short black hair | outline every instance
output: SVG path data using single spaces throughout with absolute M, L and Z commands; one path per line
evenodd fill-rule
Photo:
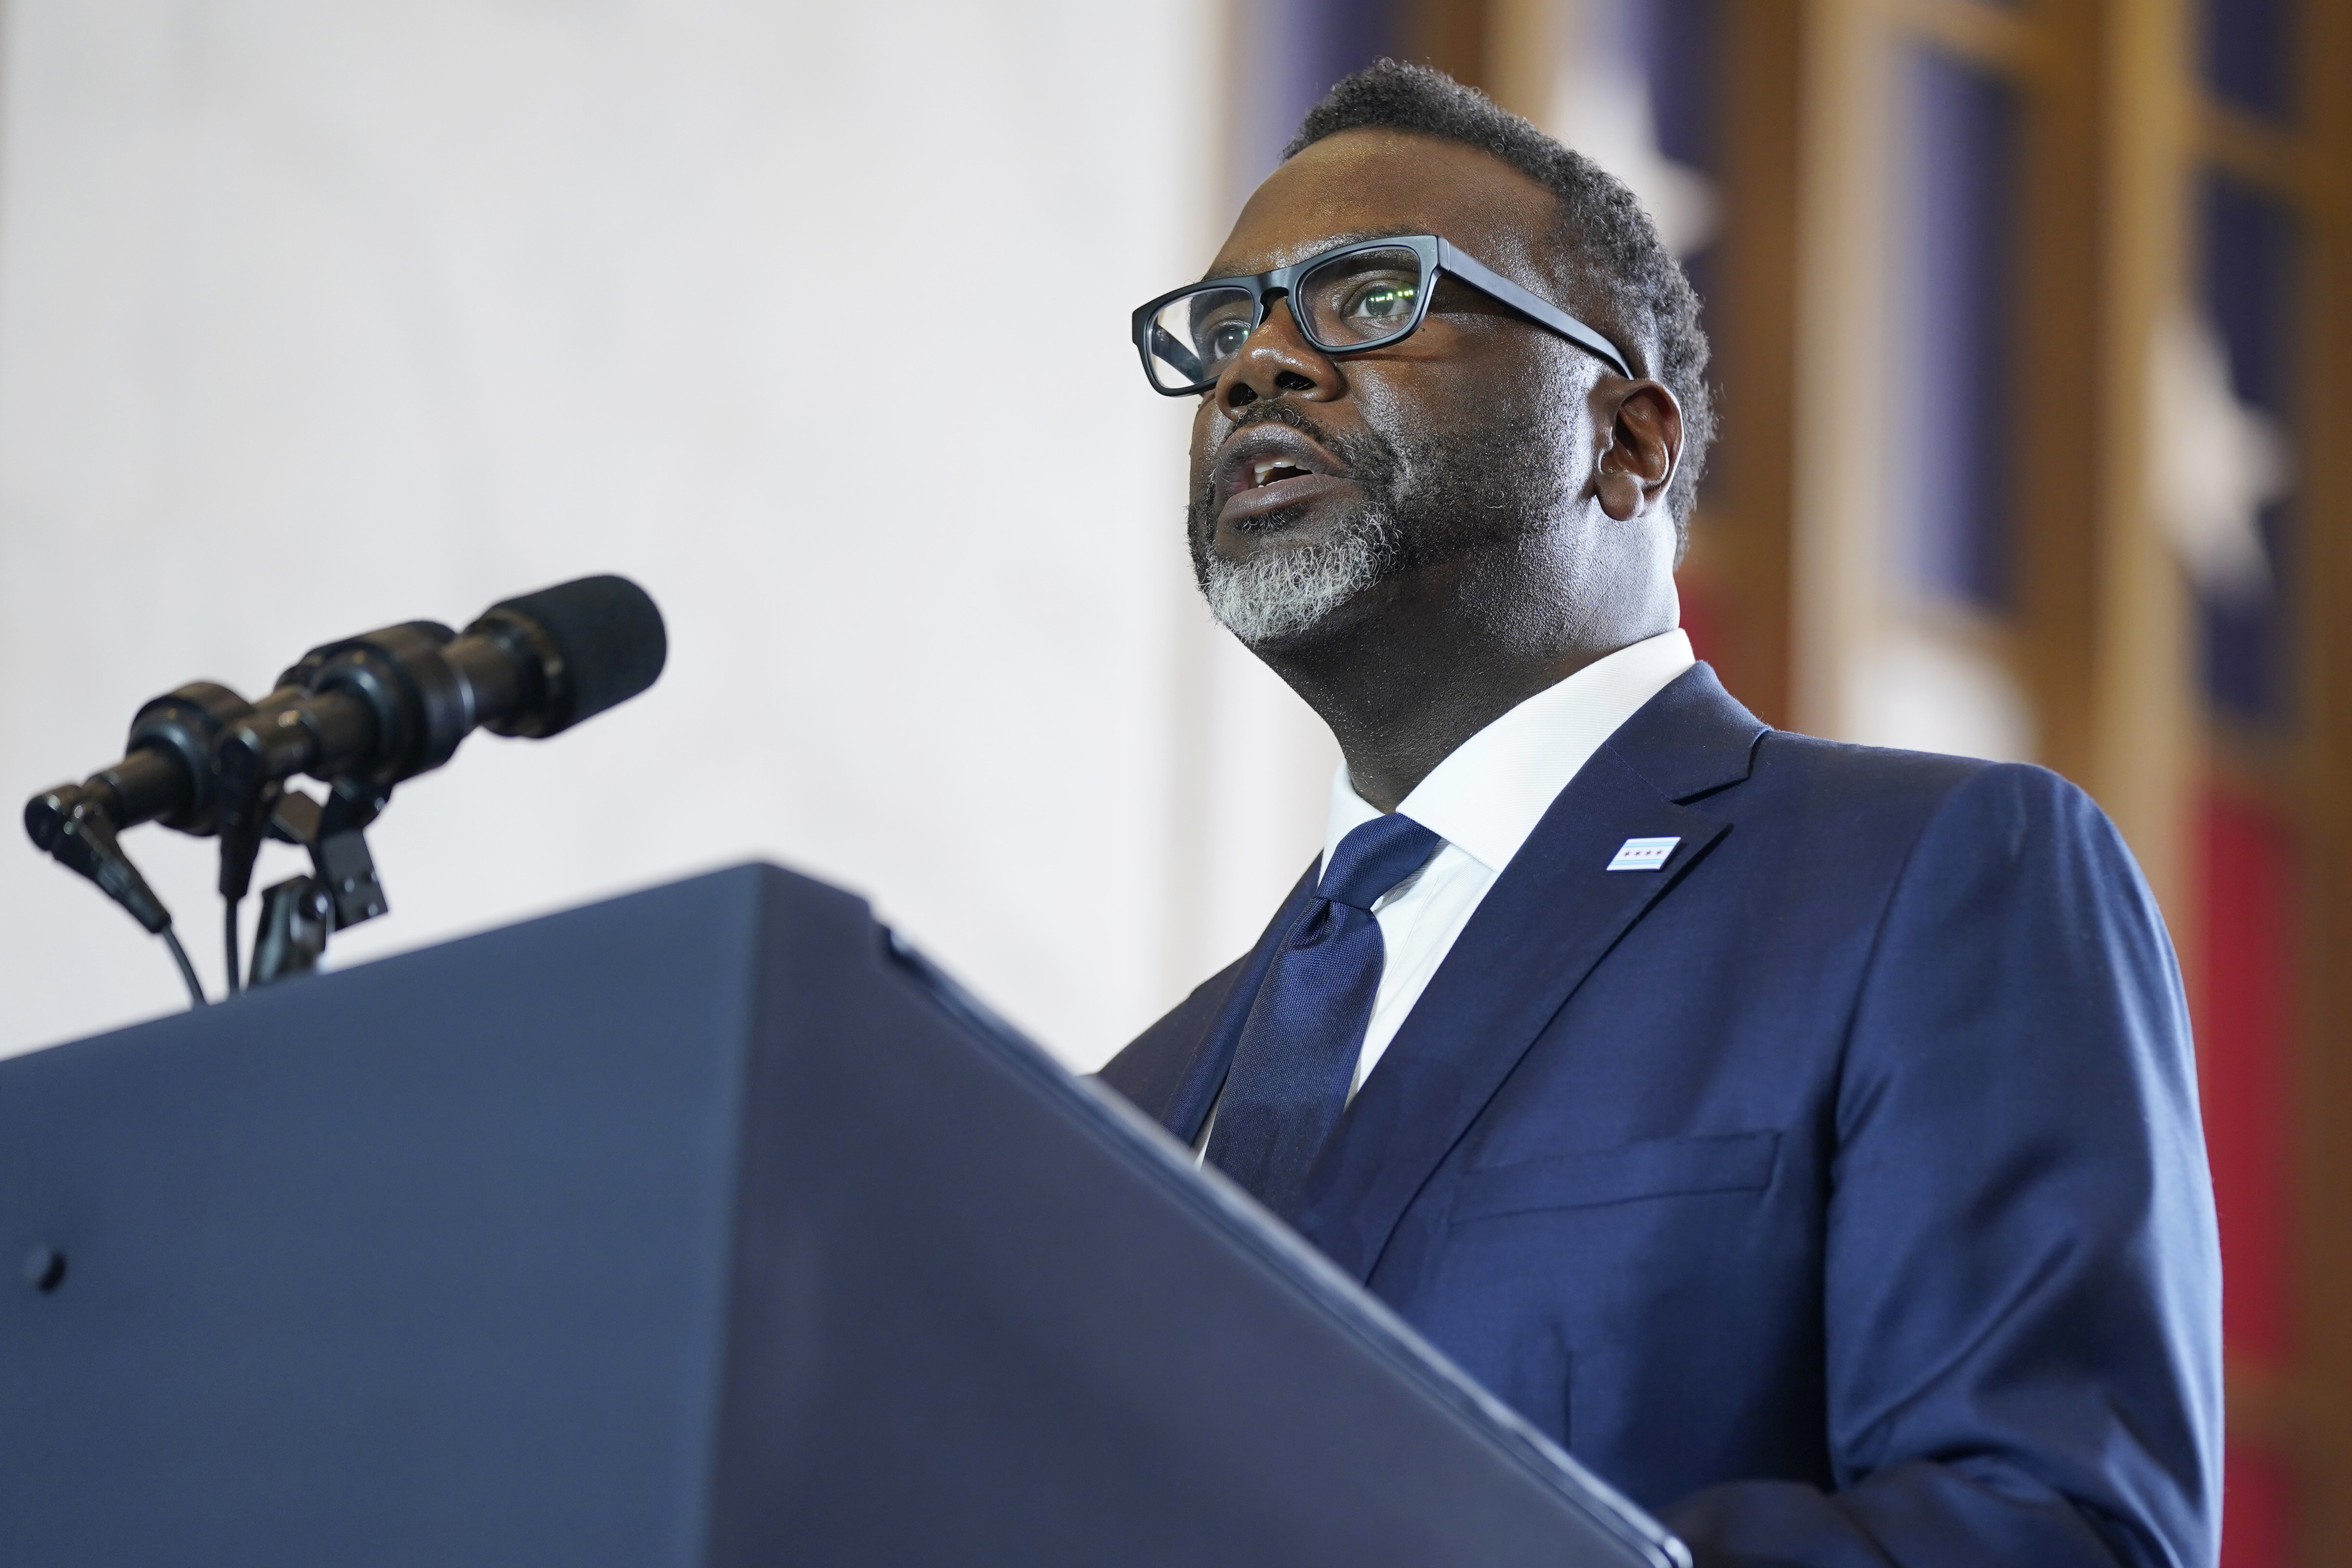
M 1371 128 L 1421 134 L 1478 148 L 1540 183 L 1559 199 L 1549 242 L 1559 247 L 1588 298 L 1575 302 L 1580 313 L 1592 312 L 1640 372 L 1653 376 L 1674 392 L 1683 410 L 1684 434 L 1681 465 L 1666 496 L 1680 549 L 1686 542 L 1689 516 L 1715 432 L 1714 402 L 1705 378 L 1710 354 L 1697 297 L 1683 269 L 1662 242 L 1654 222 L 1627 186 L 1591 161 L 1441 70 L 1384 58 L 1338 83 L 1307 114 L 1282 154 L 1286 160 L 1321 140 L 1349 130 Z

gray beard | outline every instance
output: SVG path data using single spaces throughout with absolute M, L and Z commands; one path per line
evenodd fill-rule
M 1396 527 L 1381 510 L 1368 509 L 1353 515 L 1336 533 L 1310 543 L 1276 546 L 1241 561 L 1229 560 L 1210 549 L 1198 563 L 1199 587 L 1213 617 L 1247 646 L 1288 638 L 1310 630 L 1342 604 L 1391 574 L 1401 563 L 1402 541 Z
M 1241 562 L 1220 557 L 1213 548 L 1215 495 L 1206 484 L 1192 498 L 1187 523 L 1197 582 L 1213 617 L 1252 649 L 1307 633 L 1363 591 L 1393 576 L 1509 540 L 1567 505 L 1558 476 L 1546 465 L 1489 460 L 1495 452 L 1548 452 L 1557 445 L 1549 407 L 1533 403 L 1471 435 L 1431 436 L 1402 449 L 1368 430 L 1343 436 L 1325 430 L 1285 400 L 1252 411 L 1255 420 L 1296 428 L 1331 449 L 1365 491 L 1365 501 L 1311 544 L 1281 541 Z M 1258 519 L 1261 529 L 1278 526 L 1279 515 Z

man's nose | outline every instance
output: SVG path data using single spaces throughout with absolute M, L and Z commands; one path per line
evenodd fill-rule
M 1217 382 L 1215 395 L 1222 411 L 1231 416 L 1265 396 L 1290 394 L 1307 401 L 1324 402 L 1337 395 L 1343 382 L 1337 363 L 1308 342 L 1299 329 L 1286 296 L 1276 301 Z

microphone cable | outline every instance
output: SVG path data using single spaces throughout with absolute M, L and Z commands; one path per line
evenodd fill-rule
M 208 1005 L 209 999 L 204 991 L 189 957 L 173 930 L 167 926 L 161 934 L 175 962 L 191 998 L 191 1009 Z
M 225 944 L 226 965 L 226 994 L 232 998 L 240 994 L 239 964 L 240 956 L 239 900 L 225 898 Z

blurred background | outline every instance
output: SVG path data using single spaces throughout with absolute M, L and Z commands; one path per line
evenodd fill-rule
M 1771 723 L 1845 738 L 2042 762 L 2085 785 L 2124 828 L 2164 904 L 2190 984 L 2224 1233 L 2230 1379 L 2229 1564 L 2341 1563 L 2352 1529 L 2352 16 L 2334 0 L 1134 0 L 1120 5 L 680 0 L 5 0 L 0 6 L 0 758 L 15 799 L 110 760 L 141 700 L 198 675 L 257 695 L 309 644 L 419 615 L 461 624 L 491 600 L 596 570 L 638 577 L 669 615 L 671 666 L 649 695 L 545 747 L 484 737 L 401 794 L 372 837 L 394 913 L 336 941 L 345 962 L 757 855 L 850 885 L 1075 1067 L 1090 1067 L 1247 944 L 1316 847 L 1332 747 L 1305 709 L 1206 621 L 1180 541 L 1187 406 L 1149 393 L 1124 336 L 1130 306 L 1196 273 L 1304 110 L 1336 78 L 1384 54 L 1437 63 L 1603 162 L 1643 196 L 1705 297 L 1726 427 L 1682 578 L 1685 624 L 1734 692 Z M 0 854 L 0 1053 L 53 1042 L 180 1005 L 171 965 L 116 909 L 22 844 Z M 209 845 L 149 829 L 129 841 L 219 988 Z

